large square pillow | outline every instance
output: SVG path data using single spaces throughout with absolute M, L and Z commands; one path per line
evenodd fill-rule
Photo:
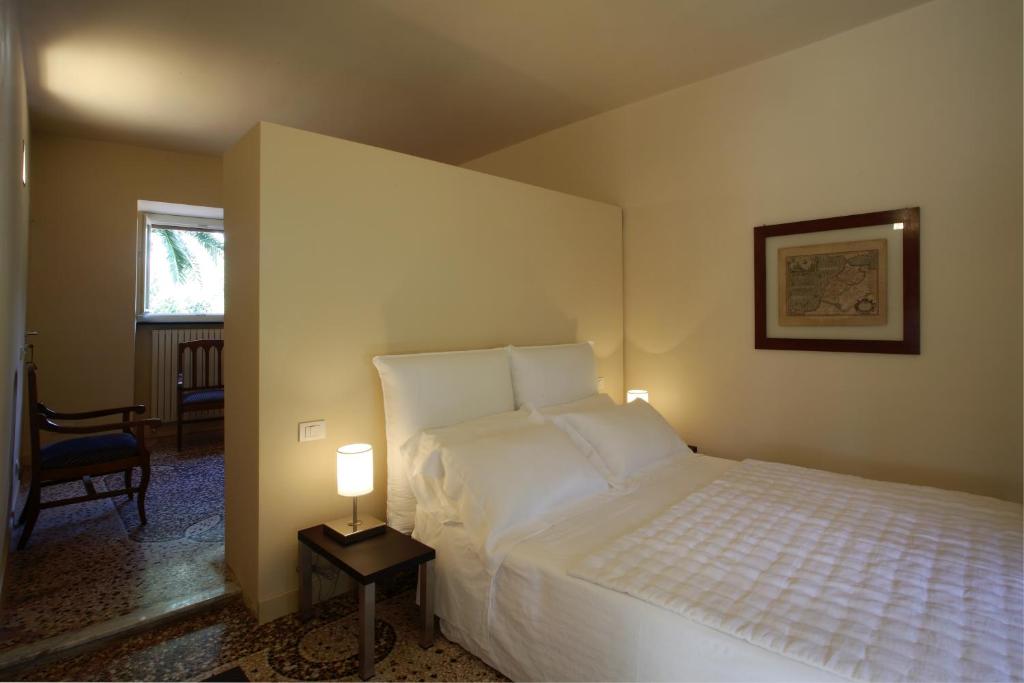
M 476 439 L 447 443 L 440 449 L 444 475 L 443 491 L 458 521 L 489 556 L 503 540 L 543 529 L 558 510 L 608 490 L 608 484 L 564 432 L 551 423 L 541 423 Z
M 688 449 L 686 444 L 659 413 L 647 401 L 634 401 L 623 405 L 565 413 L 550 417 L 552 421 L 589 446 L 587 453 L 598 470 L 615 486 L 620 486 L 635 475 L 650 466 Z
M 485 350 L 378 356 L 373 359 L 381 380 L 386 421 L 388 479 L 387 516 L 389 525 L 403 532 L 411 531 L 414 523 L 416 504 L 405 466 L 402 448 L 411 437 L 423 429 L 455 424 L 483 416 L 515 410 L 507 348 Z
M 601 410 L 613 407 L 617 404 L 606 394 L 598 393 L 579 400 L 561 404 L 547 406 L 539 409 L 534 409 L 535 414 L 542 417 L 551 418 L 558 415 L 577 412 L 588 412 L 596 410 Z
M 478 418 L 450 426 L 426 429 L 413 436 L 402 448 L 406 469 L 418 505 L 435 514 L 439 514 L 444 522 L 458 521 L 458 515 L 444 491 L 445 470 L 442 457 L 445 447 L 506 433 L 543 422 L 543 417 L 524 409 L 517 411 L 505 412 Z

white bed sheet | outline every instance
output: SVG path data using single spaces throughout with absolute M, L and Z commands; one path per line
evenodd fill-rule
M 515 680 L 845 681 L 819 668 L 784 657 L 637 599 L 567 575 L 568 568 L 603 545 L 645 523 L 738 463 L 734 461 L 685 453 L 647 472 L 630 492 L 600 495 L 564 514 L 545 531 L 517 543 L 508 551 L 493 578 L 488 572 L 485 560 L 460 526 L 446 526 L 419 512 L 414 535 L 437 550 L 437 582 L 436 607 L 444 634 Z

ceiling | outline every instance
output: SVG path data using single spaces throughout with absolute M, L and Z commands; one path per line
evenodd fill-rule
M 568 123 L 801 46 L 916 5 L 924 0 L 23 0 L 21 8 L 32 125 L 40 130 L 219 155 L 258 120 L 276 122 L 446 162 L 460 163 Z

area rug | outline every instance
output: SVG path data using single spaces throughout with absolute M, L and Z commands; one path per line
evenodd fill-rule
M 141 525 L 136 500 L 121 496 L 112 499 L 130 540 L 142 543 L 163 542 L 185 538 L 195 541 L 223 543 L 223 521 L 224 471 L 222 449 L 217 444 L 192 447 L 179 455 L 166 446 L 154 455 L 150 483 L 146 497 L 147 525 Z M 113 474 L 103 478 L 107 488 L 117 488 L 123 486 L 122 474 Z M 134 486 L 139 484 L 140 472 L 136 469 L 133 476 Z
M 223 447 L 218 433 L 191 436 L 184 451 L 177 453 L 173 439 L 152 442 L 153 471 L 147 504 L 149 525 L 139 526 L 136 503 L 123 496 L 42 510 L 27 549 L 10 552 L 4 584 L 4 603 L 0 615 L 0 652 L 136 612 L 223 588 L 226 582 L 223 551 Z M 82 482 L 73 482 L 44 489 L 44 500 L 85 494 Z M 124 487 L 121 474 L 94 479 L 97 490 Z M 17 543 L 18 528 L 11 542 Z

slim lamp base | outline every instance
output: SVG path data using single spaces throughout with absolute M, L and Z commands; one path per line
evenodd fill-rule
M 383 521 L 369 515 L 361 515 L 354 525 L 352 518 L 347 517 L 331 521 L 324 524 L 325 532 L 333 539 L 344 545 L 350 544 L 384 532 L 386 525 Z

